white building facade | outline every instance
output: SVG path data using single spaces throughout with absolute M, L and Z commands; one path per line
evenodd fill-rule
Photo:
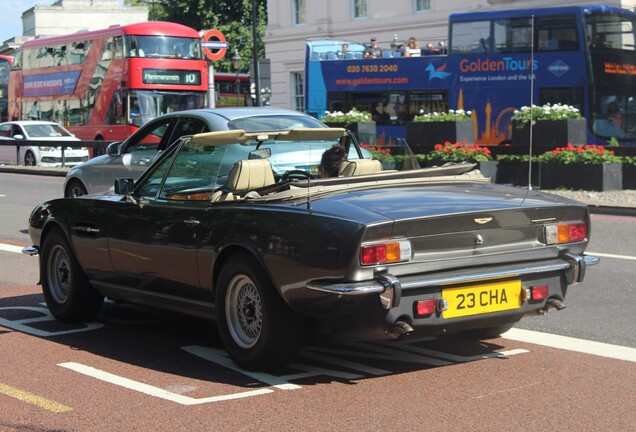
M 20 44 L 27 40 L 37 37 L 57 36 L 75 33 L 81 30 L 92 30 L 103 29 L 115 25 L 124 25 L 148 21 L 148 8 L 144 6 L 121 6 L 117 0 L 59 0 L 49 6 L 36 5 L 24 11 L 21 17 L 23 30 L 22 34 L 5 41 L 0 47 L 0 54 L 7 54 L 11 55 Z
M 422 45 L 431 42 L 435 45 L 440 41 L 447 39 L 448 18 L 451 13 L 472 11 L 545 7 L 584 4 L 607 4 L 635 10 L 636 0 L 574 1 L 560 0 L 393 0 L 268 0 L 268 23 L 265 38 L 266 57 L 271 60 L 271 105 L 291 108 L 302 111 L 304 106 L 304 67 L 305 41 L 309 38 L 331 38 L 367 42 L 374 36 L 381 47 L 388 47 L 396 36 L 402 41 L 414 36 Z

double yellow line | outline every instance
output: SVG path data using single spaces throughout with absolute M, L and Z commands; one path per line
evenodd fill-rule
M 61 413 L 74 410 L 67 406 L 45 398 L 26 391 L 21 390 L 2 383 L 0 383 L 0 393 L 31 404 L 56 413 Z

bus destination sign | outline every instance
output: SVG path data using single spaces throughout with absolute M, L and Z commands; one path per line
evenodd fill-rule
M 156 84 L 179 85 L 201 85 L 201 76 L 200 71 L 192 70 L 177 70 L 155 69 L 143 69 L 143 84 Z

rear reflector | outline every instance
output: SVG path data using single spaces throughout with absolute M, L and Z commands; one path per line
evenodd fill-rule
M 545 234 L 546 244 L 557 244 L 581 241 L 585 240 L 587 237 L 587 224 L 583 222 L 571 222 L 573 223 L 551 224 L 545 226 Z
M 420 300 L 415 303 L 416 307 L 416 311 L 417 315 L 430 315 L 436 312 L 436 303 L 437 303 L 435 299 L 428 299 L 426 300 Z
M 543 300 L 547 298 L 549 294 L 549 286 L 547 285 L 541 285 L 539 286 L 532 286 L 530 287 L 531 291 L 531 299 L 534 300 Z

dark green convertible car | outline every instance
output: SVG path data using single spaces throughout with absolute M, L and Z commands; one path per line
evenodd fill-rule
M 29 229 L 33 244 L 23 252 L 39 256 L 42 287 L 47 305 L 54 316 L 63 321 L 91 320 L 99 311 L 104 298 L 152 306 L 215 320 L 225 347 L 236 364 L 248 369 L 272 370 L 290 363 L 307 338 L 370 339 L 397 338 L 410 333 L 429 336 L 461 332 L 477 337 L 493 337 L 510 328 L 526 314 L 543 314 L 550 308 L 561 309 L 568 287 L 583 280 L 587 268 L 599 259 L 584 254 L 590 236 L 590 218 L 586 205 L 537 191 L 493 184 L 469 163 L 420 169 L 406 156 L 397 159 L 392 167 L 363 157 L 364 153 L 343 129 L 319 128 L 269 132 L 221 131 L 185 137 L 163 153 L 138 180 L 116 179 L 114 193 L 52 200 L 39 205 L 30 216 Z M 340 167 L 339 177 L 318 178 L 321 153 L 337 143 L 346 147 L 349 157 Z

